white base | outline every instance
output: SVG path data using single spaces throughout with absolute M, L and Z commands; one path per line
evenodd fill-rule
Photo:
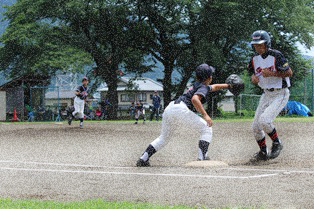
M 228 165 L 228 164 L 222 161 L 217 161 L 206 160 L 202 161 L 193 161 L 186 164 L 183 166 L 190 167 L 227 167 Z

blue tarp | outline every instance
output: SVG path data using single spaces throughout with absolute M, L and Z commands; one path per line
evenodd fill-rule
M 284 110 L 287 111 L 287 115 L 290 115 L 295 114 L 299 116 L 303 116 L 308 117 L 308 113 L 310 112 L 310 109 L 305 105 L 299 102 L 293 101 L 288 101 L 287 105 L 285 106 Z

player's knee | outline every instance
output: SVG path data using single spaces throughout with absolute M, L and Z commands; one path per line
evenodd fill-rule
M 201 137 L 200 141 L 201 140 L 211 143 L 212 139 L 212 127 L 204 126 L 201 130 Z
M 260 130 L 260 126 L 258 122 L 259 121 L 254 121 L 252 124 L 252 129 L 254 133 L 261 131 Z
M 272 131 L 273 129 L 272 125 L 272 121 L 270 120 L 269 119 L 269 118 L 263 115 L 262 115 L 260 119 L 260 125 L 261 129 L 265 131 L 267 133 Z

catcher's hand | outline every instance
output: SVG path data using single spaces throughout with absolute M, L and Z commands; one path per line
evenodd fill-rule
M 230 92 L 234 94 L 235 95 L 239 95 L 244 89 L 244 84 L 242 80 L 238 75 L 234 74 L 230 75 L 226 80 L 226 83 L 229 84 L 229 88 Z

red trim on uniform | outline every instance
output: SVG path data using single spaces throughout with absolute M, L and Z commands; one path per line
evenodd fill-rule
M 259 146 L 260 148 L 261 146 L 261 148 L 266 146 L 266 139 L 264 138 L 261 140 L 257 141 L 257 142 Z

